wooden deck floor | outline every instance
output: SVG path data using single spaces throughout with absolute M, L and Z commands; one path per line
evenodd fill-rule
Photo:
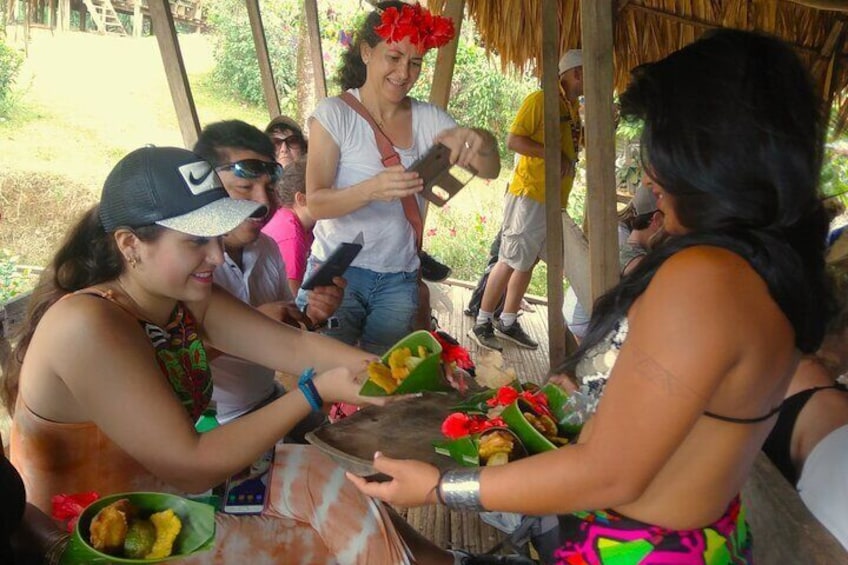
M 504 537 L 502 533 L 481 521 L 478 514 L 452 511 L 440 506 L 430 506 L 399 511 L 416 530 L 442 548 L 451 549 L 461 549 L 475 553 L 488 551 Z M 533 304 L 535 312 L 524 312 L 519 319 L 524 329 L 541 344 L 537 350 L 527 350 L 505 341 L 503 354 L 506 365 L 515 368 L 520 380 L 541 383 L 547 374 L 549 367 L 547 309 L 546 304 Z M 451 284 L 438 284 L 433 295 L 433 309 L 441 328 L 457 338 L 469 351 L 474 360 L 479 348 L 466 334 L 474 326 L 474 319 L 462 313 L 471 295 L 471 290 L 462 286 Z M 437 295 L 443 295 L 445 303 L 440 303 Z

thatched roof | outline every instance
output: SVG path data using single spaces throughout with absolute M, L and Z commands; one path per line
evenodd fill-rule
M 793 45 L 810 70 L 826 103 L 838 102 L 838 128 L 843 131 L 848 123 L 848 44 L 848 12 L 823 9 L 848 10 L 848 2 L 835 0 L 592 0 L 613 2 L 615 15 L 614 34 L 614 83 L 617 90 L 622 91 L 629 82 L 629 70 L 640 64 L 657 60 L 693 41 L 707 30 L 721 27 L 769 32 Z M 487 48 L 498 54 L 505 69 L 538 71 L 541 66 L 542 4 L 541 0 L 466 0 L 467 16 L 473 19 Z M 556 16 L 561 20 L 562 38 L 561 51 L 580 46 L 580 0 L 560 0 Z M 447 0 L 429 0 L 427 4 L 438 12 Z

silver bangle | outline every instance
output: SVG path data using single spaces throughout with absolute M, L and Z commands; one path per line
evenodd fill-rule
M 484 510 L 480 500 L 480 469 L 454 469 L 444 472 L 438 486 L 437 493 L 438 498 L 448 507 L 461 510 L 476 511 Z

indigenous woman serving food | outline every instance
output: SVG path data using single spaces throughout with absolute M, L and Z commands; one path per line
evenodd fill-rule
M 662 562 L 680 564 L 750 563 L 751 542 L 738 494 L 773 423 L 800 355 L 817 349 L 829 317 L 829 291 L 825 283 L 824 254 L 827 221 L 817 190 L 822 162 L 824 121 L 809 75 L 791 48 L 770 36 L 721 29 L 659 61 L 634 69 L 631 84 L 621 98 L 623 116 L 644 120 L 641 144 L 646 186 L 655 193 L 671 239 L 651 253 L 595 306 L 589 332 L 565 370 L 571 373 L 583 358 L 600 354 L 616 359 L 610 369 L 581 384 L 600 401 L 575 444 L 493 467 L 452 470 L 443 474 L 423 463 L 375 456 L 374 468 L 394 479 L 377 484 L 349 475 L 362 492 L 399 505 L 416 505 L 440 502 L 457 509 L 503 511 L 534 515 L 559 514 L 559 545 L 552 558 L 558 563 Z
M 450 148 L 450 163 L 473 167 L 482 178 L 495 178 L 501 166 L 495 138 L 486 130 L 458 126 L 452 117 L 439 108 L 407 96 L 420 75 L 425 51 L 446 44 L 455 35 L 452 20 L 434 15 L 419 5 L 393 1 L 379 3 L 376 10 L 367 16 L 345 56 L 338 77 L 344 94 L 322 101 L 308 122 L 310 146 L 305 187 L 309 211 L 317 221 L 308 273 L 327 258 L 342 242 L 351 242 L 361 231 L 365 246 L 345 273 L 348 284 L 341 307 L 335 313 L 341 325 L 326 334 L 379 355 L 412 331 L 419 304 L 419 254 L 422 222 L 419 206 L 423 182 L 418 173 L 405 170 L 437 142 Z M 386 139 L 382 148 L 377 139 Z

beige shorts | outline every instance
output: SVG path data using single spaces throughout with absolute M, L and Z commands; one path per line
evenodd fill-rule
M 546 218 L 545 205 L 527 197 L 518 197 L 508 191 L 505 196 L 504 215 L 502 227 L 502 236 L 499 257 L 499 261 L 505 263 L 515 270 L 525 272 L 531 271 L 537 259 L 545 260 L 546 230 Z

